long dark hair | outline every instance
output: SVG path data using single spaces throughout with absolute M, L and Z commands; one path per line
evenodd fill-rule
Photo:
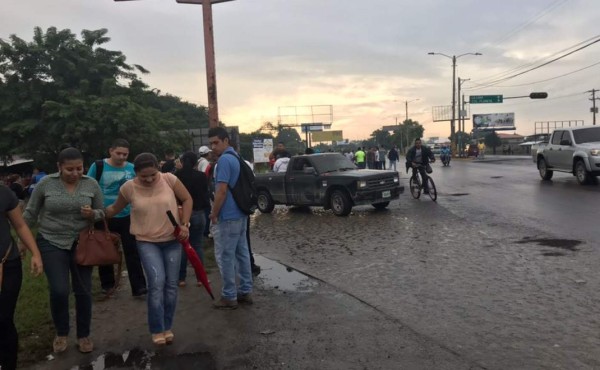
M 180 162 L 181 160 L 182 167 L 181 171 L 184 173 L 191 173 L 194 169 L 197 163 L 198 158 L 197 157 L 195 153 L 190 151 L 186 151 L 180 158 Z
M 141 153 L 135 157 L 133 162 L 134 166 L 134 171 L 137 173 L 142 170 L 146 168 L 153 167 L 158 169 L 159 167 L 158 161 L 155 155 L 151 153 Z

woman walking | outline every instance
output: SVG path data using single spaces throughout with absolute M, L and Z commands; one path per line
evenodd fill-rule
M 22 217 L 22 212 L 17 196 L 7 187 L 0 184 L 0 369 L 7 370 L 16 370 L 18 347 L 18 334 L 14 322 L 14 315 L 22 281 L 22 264 L 18 249 L 10 233 L 10 225 L 12 225 L 25 248 L 32 252 L 31 265 L 31 271 L 35 276 L 39 276 L 43 270 L 41 256 L 32 234 Z
M 190 243 L 203 263 L 204 261 L 203 244 L 206 221 L 205 216 L 205 209 L 210 208 L 209 192 L 208 187 L 208 179 L 204 173 L 196 170 L 197 157 L 195 153 L 188 151 L 181 156 L 181 169 L 177 170 L 175 174 L 185 187 L 192 197 L 193 203 L 193 207 L 190 219 L 189 238 Z M 183 288 L 186 284 L 187 266 L 187 258 L 185 253 L 182 253 L 181 263 L 179 273 L 179 281 L 178 285 Z M 201 286 L 201 282 L 198 281 L 196 285 Z
M 172 173 L 160 173 L 158 159 L 152 153 L 141 153 L 134 160 L 135 178 L 126 182 L 121 188 L 116 203 L 106 208 L 107 217 L 111 217 L 120 212 L 127 204 L 131 204 L 131 234 L 136 237 L 137 246 L 143 267 L 147 275 L 148 289 L 147 299 L 149 327 L 153 344 L 162 345 L 172 342 L 174 337 L 172 328 L 178 292 L 177 287 L 182 248 L 180 244 L 173 234 L 174 230 L 166 214 L 169 210 L 178 218 L 178 201 L 182 204 L 181 229 L 178 239 L 183 240 L 189 236 L 190 217 L 192 210 L 192 199 L 185 187 Z
M 101 220 L 104 216 L 102 191 L 95 179 L 83 175 L 83 156 L 76 148 L 67 148 L 60 152 L 58 158 L 58 172 L 44 177 L 36 186 L 36 190 L 32 194 L 24 214 L 24 219 L 30 227 L 37 223 L 38 231 L 36 240 L 40 251 L 50 289 L 50 300 L 51 312 L 56 332 L 53 347 L 55 353 L 63 352 L 68 348 L 69 322 L 69 309 L 70 279 L 75 298 L 76 324 L 79 351 L 83 353 L 93 352 L 93 342 L 89 339 L 92 311 L 91 281 L 92 267 L 77 265 L 74 260 L 74 251 L 80 231 L 89 226 L 90 222 Z

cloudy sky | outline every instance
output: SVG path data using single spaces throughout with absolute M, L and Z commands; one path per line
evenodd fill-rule
M 405 102 L 409 101 L 408 116 L 424 125 L 426 137 L 450 135 L 450 122 L 432 122 L 432 106 L 451 105 L 452 79 L 452 61 L 444 56 L 426 54 L 436 51 L 450 56 L 479 52 L 481 56 L 465 55 L 457 60 L 457 76 L 469 80 L 462 85 L 466 95 L 499 94 L 518 97 L 536 91 L 549 92 L 546 100 L 513 99 L 501 104 L 471 105 L 470 114 L 515 112 L 517 134 L 533 134 L 535 121 L 582 120 L 591 125 L 591 95 L 585 91 L 600 87 L 600 41 L 548 65 L 506 80 L 501 79 L 523 72 L 599 39 L 600 0 L 418 0 L 236 0 L 213 5 L 220 119 L 228 125 L 238 125 L 243 132 L 253 131 L 266 121 L 306 121 L 307 108 L 297 108 L 295 118 L 291 107 L 326 106 L 313 109 L 316 121 L 332 121 L 332 129 L 343 130 L 347 139 L 367 138 L 372 131 L 405 119 Z M 2 0 L 0 6 L 0 37 L 5 38 L 12 33 L 31 41 L 34 26 L 68 28 L 79 34 L 82 29 L 108 28 L 111 40 L 107 47 L 124 52 L 130 63 L 141 64 L 152 72 L 143 78 L 150 86 L 192 102 L 207 105 L 201 5 L 178 4 L 173 0 L 145 0 L 126 2 L 106 0 Z

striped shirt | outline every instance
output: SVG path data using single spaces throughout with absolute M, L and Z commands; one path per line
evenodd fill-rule
M 99 186 L 95 179 L 84 175 L 80 180 L 74 192 L 69 193 L 61 180 L 58 172 L 45 177 L 36 185 L 36 189 L 32 194 L 24 214 L 24 219 L 30 227 L 37 223 L 39 233 L 54 246 L 63 249 L 71 249 L 74 242 L 78 237 L 79 232 L 89 225 L 89 221 L 81 216 L 81 206 L 88 205 L 95 210 L 95 220 L 101 220 L 104 216 L 103 195 Z

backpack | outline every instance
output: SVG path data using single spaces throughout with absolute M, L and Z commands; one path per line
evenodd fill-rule
M 96 168 L 95 178 L 98 183 L 100 183 L 100 179 L 101 179 L 104 167 L 104 160 L 95 160 Z
M 223 153 L 233 155 L 238 159 L 240 170 L 239 176 L 236 184 L 232 187 L 228 185 L 229 190 L 230 190 L 235 201 L 240 210 L 247 215 L 253 214 L 257 207 L 257 194 L 254 171 L 242 160 L 240 156 L 230 153 Z

